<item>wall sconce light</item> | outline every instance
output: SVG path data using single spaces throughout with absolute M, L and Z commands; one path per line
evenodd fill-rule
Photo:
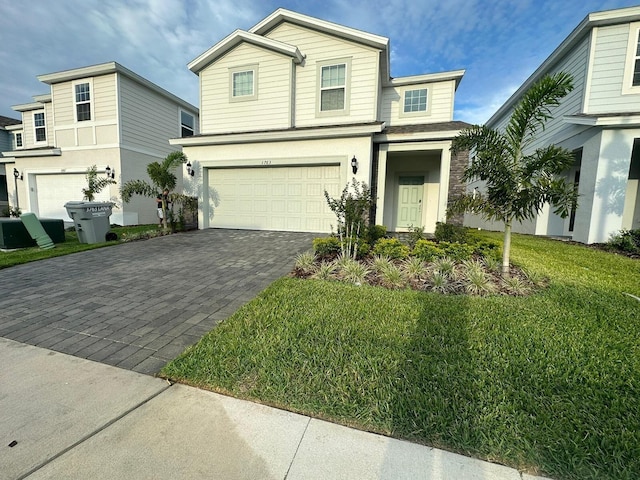
M 106 174 L 107 178 L 115 179 L 115 169 L 112 170 L 108 165 L 105 169 Z
M 13 172 L 14 178 L 17 180 L 23 180 L 23 174 L 19 172 L 15 167 L 13 170 Z
M 351 160 L 351 165 L 354 176 L 357 172 L 358 168 L 358 162 L 355 156 L 353 156 L 353 157 Z
M 192 163 L 191 165 L 190 160 L 186 165 L 188 175 L 193 176 L 194 176 L 195 172 L 193 168 L 192 167 Z

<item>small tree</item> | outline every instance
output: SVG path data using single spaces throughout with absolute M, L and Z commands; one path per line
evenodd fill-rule
M 128 202 L 134 194 L 153 198 L 161 195 L 163 216 L 163 227 L 164 231 L 168 231 L 167 216 L 167 198 L 161 193 L 165 190 L 171 191 L 176 188 L 177 181 L 177 177 L 174 172 L 175 169 L 188 161 L 186 155 L 180 151 L 171 152 L 162 162 L 153 162 L 147 165 L 147 172 L 152 183 L 142 180 L 131 180 L 122 185 L 121 190 L 121 195 L 124 202 Z M 183 196 L 174 193 L 171 198 L 179 199 Z
M 360 241 L 366 230 L 367 224 L 369 220 L 369 214 L 372 204 L 371 191 L 365 182 L 358 182 L 353 178 L 351 185 L 347 184 L 343 190 L 340 197 L 336 199 L 330 197 L 326 189 L 324 192 L 325 197 L 329 207 L 337 217 L 337 231 L 341 245 L 341 252 L 343 256 L 351 256 L 355 259 L 357 255 Z
M 96 164 L 87 169 L 85 177 L 87 182 L 87 188 L 82 188 L 83 196 L 83 200 L 94 201 L 96 193 L 97 194 L 108 185 L 112 184 L 116 184 L 116 181 L 108 177 L 102 177 L 98 178 L 98 174 Z
M 508 277 L 512 222 L 532 219 L 547 203 L 555 207 L 554 212 L 564 218 L 577 203 L 577 192 L 574 186 L 560 176 L 573 164 L 574 158 L 571 152 L 555 145 L 539 148 L 530 153 L 525 153 L 539 131 L 544 129 L 546 122 L 552 118 L 551 111 L 573 88 L 572 78 L 568 73 L 561 72 L 543 77 L 526 92 L 516 107 L 504 132 L 477 125 L 463 130 L 453 141 L 451 149 L 454 154 L 467 149 L 472 152 L 472 158 L 462 177 L 463 181 L 482 180 L 486 185 L 486 192 L 476 192 L 460 195 L 449 208 L 451 214 L 469 212 L 480 215 L 485 219 L 505 222 L 502 268 L 503 275 Z

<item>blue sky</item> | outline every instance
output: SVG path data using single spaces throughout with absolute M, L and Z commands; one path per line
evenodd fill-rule
M 331 0 L 316 1 L 294 0 L 82 0 L 30 0 L 26 2 L 2 0 L 0 7 L 0 115 L 19 118 L 19 114 L 11 109 L 12 105 L 32 102 L 32 95 L 48 93 L 48 86 L 36 80 L 37 75 L 106 62 L 114 60 L 191 103 L 198 105 L 198 78 L 187 69 L 186 64 L 237 28 L 246 30 L 279 7 L 285 8 L 387 37 L 391 40 L 391 72 L 394 77 L 461 69 L 467 70 L 456 95 L 455 119 L 482 124 L 590 12 L 638 5 L 639 1 L 611 0 Z

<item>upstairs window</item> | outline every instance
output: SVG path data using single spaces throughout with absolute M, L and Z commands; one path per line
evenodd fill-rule
M 188 137 L 194 135 L 194 131 L 195 121 L 194 116 L 184 111 L 181 111 L 181 137 Z
M 90 83 L 79 83 L 75 85 L 75 93 L 76 115 L 76 119 L 78 122 L 91 120 L 91 104 Z
M 320 97 L 320 111 L 326 111 L 345 110 L 346 86 L 346 81 L 347 65 L 344 63 L 340 64 L 321 66 Z
M 33 117 L 34 123 L 35 142 L 37 143 L 46 142 L 46 133 L 45 116 L 45 112 L 37 112 L 39 113 L 34 113 Z
M 238 72 L 233 73 L 233 97 L 250 96 L 254 94 L 254 74 L 253 70 Z
M 409 90 L 405 91 L 404 100 L 404 113 L 421 112 L 426 112 L 427 108 L 427 89 L 417 89 L 415 90 Z
M 23 147 L 23 137 L 21 132 L 18 132 L 14 134 L 15 142 L 15 148 L 18 149 Z
M 640 86 L 640 30 L 635 30 L 635 47 L 633 63 L 634 67 L 633 72 L 632 82 L 632 86 Z

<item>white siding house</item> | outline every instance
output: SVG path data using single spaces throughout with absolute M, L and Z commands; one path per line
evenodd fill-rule
M 119 194 L 120 185 L 130 179 L 147 179 L 146 166 L 150 163 L 159 160 L 175 149 L 169 143 L 169 138 L 198 133 L 198 109 L 115 62 L 102 64 L 38 76 L 39 80 L 50 86 L 50 93 L 33 97 L 33 102 L 12 107 L 22 114 L 22 124 L 11 127 L 14 139 L 19 135 L 22 142 L 3 152 L 6 168 L 20 172 L 17 191 L 13 182 L 8 182 L 9 196 L 14 206 L 19 206 L 23 212 L 30 211 L 42 217 L 59 218 L 70 221 L 63 204 L 69 201 L 82 200 L 82 188 L 86 187 L 85 172 L 90 166 L 96 165 L 99 173 L 104 175 L 108 166 L 117 183 L 99 193 L 95 200 L 116 202 L 111 221 L 123 225 L 157 222 L 154 199 L 135 198 L 127 204 L 122 204 Z
M 589 14 L 515 93 L 486 123 L 491 128 L 503 129 L 516 104 L 529 87 L 545 74 L 563 71 L 570 73 L 574 80 L 574 89 L 552 113 L 554 118 L 538 136 L 531 149 L 554 143 L 575 152 L 576 163 L 566 176 L 578 184 L 579 200 L 578 206 L 569 218 L 561 219 L 547 208 L 531 222 L 514 225 L 514 231 L 544 235 L 565 236 L 584 243 L 606 242 L 611 234 L 623 229 L 640 229 L 640 58 L 638 54 L 640 42 L 640 6 Z M 489 224 L 471 216 L 465 216 L 465 225 L 491 228 L 503 226 Z
M 280 8 L 247 31 L 236 30 L 188 64 L 191 71 L 198 75 L 200 86 L 200 133 L 189 138 L 175 139 L 170 143 L 180 145 L 197 170 L 191 184 L 184 187 L 198 194 L 200 206 L 199 228 L 229 228 L 329 232 L 337 221 L 325 202 L 324 191 L 336 197 L 353 178 L 371 185 L 376 202 L 375 221 L 393 231 L 405 231 L 411 226 L 424 226 L 427 232 L 434 232 L 436 221 L 444 221 L 447 203 L 460 184 L 457 177 L 450 182 L 452 164 L 465 164 L 466 157 L 451 159 L 450 142 L 466 124 L 453 121 L 454 94 L 463 74 L 463 70 L 392 79 L 389 73 L 390 46 L 386 38 Z

